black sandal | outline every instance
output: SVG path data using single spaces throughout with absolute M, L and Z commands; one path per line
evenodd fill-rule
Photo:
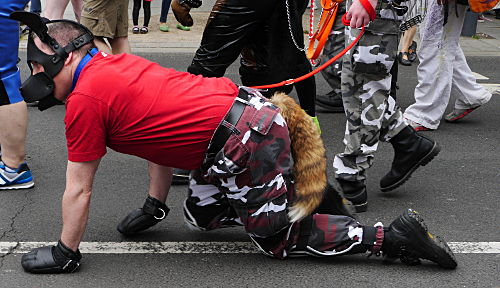
M 144 26 L 140 29 L 140 33 L 143 34 L 147 34 L 148 32 L 148 28 L 145 26 Z
M 140 32 L 139 28 L 136 26 L 135 25 L 132 29 L 133 34 L 139 34 Z
M 405 54 L 408 59 L 409 57 L 407 52 L 400 52 L 398 55 L 398 62 L 403 65 L 406 66 L 411 66 L 411 61 L 407 59 L 404 59 L 403 57 Z
M 414 41 L 411 42 L 413 43 L 409 46 L 408 53 L 408 60 L 411 60 L 409 61 L 414 62 L 416 60 L 417 56 L 416 49 L 417 51 L 417 43 Z

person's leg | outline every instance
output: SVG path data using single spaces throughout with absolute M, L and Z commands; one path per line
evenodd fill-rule
M 151 17 L 151 1 L 147 1 L 145 0 L 143 1 L 144 17 L 144 27 L 148 27 L 149 26 L 149 22 Z
M 202 75 L 206 77 L 219 77 L 223 76 L 228 66 L 234 62 L 238 57 L 243 48 L 247 43 L 248 38 L 259 29 L 260 23 L 268 18 L 276 1 L 260 0 L 218 0 L 214 5 L 202 37 L 201 43 L 187 71 L 193 74 Z
M 71 0 L 72 5 L 76 20 L 79 22 L 80 22 L 81 15 L 83 7 L 83 0 Z
M 373 154 L 377 149 L 379 140 L 386 141 L 403 129 L 405 125 L 400 110 L 395 101 L 390 95 L 391 77 L 390 71 L 395 59 L 397 48 L 397 31 L 397 22 L 386 21 L 386 26 L 393 25 L 393 29 L 385 27 L 386 33 L 375 33 L 368 30 L 349 55 L 344 57 L 342 71 L 342 97 L 347 119 L 344 142 L 346 146 L 344 153 L 336 155 L 333 163 L 335 175 L 342 187 L 344 194 L 354 205 L 358 212 L 366 211 L 367 205 L 367 195 L 365 183 L 366 171 L 371 165 L 373 161 Z M 359 31 L 348 27 L 346 31 L 346 45 L 358 35 Z M 372 49 L 373 46 L 383 46 L 376 50 Z
M 454 44 L 450 46 L 454 41 L 448 38 L 447 32 L 449 23 L 443 29 L 444 13 L 443 6 L 431 1 L 426 17 L 420 27 L 420 49 L 418 55 L 420 63 L 417 69 L 418 84 L 415 89 L 415 103 L 409 106 L 404 113 L 405 118 L 415 123 L 412 126 L 416 127 L 420 125 L 428 129 L 437 129 L 448 103 L 450 96 L 452 82 L 453 66 L 457 49 L 458 38 Z M 455 21 L 450 18 L 456 18 L 454 10 L 450 10 L 450 16 L 448 21 Z
M 190 182 L 188 192 L 188 196 L 184 202 L 184 218 L 189 227 L 193 229 L 205 231 L 221 228 L 244 225 L 229 204 L 227 196 L 219 190 L 217 186 L 209 182 L 209 179 L 203 176 L 208 172 L 204 169 L 199 169 L 191 172 L 190 177 Z
M 103 37 L 101 37 L 95 36 L 94 41 L 95 44 L 99 51 L 106 52 L 104 53 L 112 54 L 112 50 L 111 49 L 105 41 Z
M 116 24 L 112 27 L 115 27 L 114 34 L 113 38 L 108 40 L 112 48 L 112 54 L 127 53 L 131 54 L 131 49 L 130 44 L 128 38 L 128 1 L 119 1 L 118 3 L 110 8 L 115 10 Z
M 166 23 L 168 14 L 170 8 L 171 2 L 173 0 L 162 0 L 161 8 L 160 19 L 160 23 Z
M 133 3 L 132 16 L 133 24 L 134 26 L 138 26 L 139 10 L 140 12 L 141 4 L 142 0 L 134 0 Z
M 392 262 L 398 258 L 404 263 L 412 266 L 420 263 L 420 258 L 432 261 L 444 268 L 453 269 L 457 266 L 455 256 L 445 241 L 429 232 L 427 227 L 421 216 L 414 210 L 408 209 L 386 228 L 379 222 L 373 227 L 362 225 L 350 217 L 345 216 L 318 214 L 313 215 L 293 224 L 287 237 L 286 245 L 288 252 L 285 256 L 303 255 L 326 256 L 334 256 L 369 252 L 377 256 L 383 254 L 384 260 Z M 278 257 L 276 254 L 268 256 Z
M 332 90 L 324 95 L 318 95 L 316 98 L 316 103 L 319 107 L 323 108 L 328 112 L 344 112 L 344 110 L 341 95 L 341 82 L 342 58 L 339 59 L 321 71 L 322 75 L 329 85 Z M 325 44 L 321 58 L 321 64 L 326 62 L 341 52 L 345 47 L 345 25 L 341 22 L 341 17 L 337 17 L 334 23 L 331 31 Z M 337 14 L 341 15 L 345 14 L 345 1 L 340 3 Z
M 410 54 L 409 50 L 414 38 L 416 31 L 417 26 L 416 25 L 405 31 L 403 35 L 402 40 L 400 54 L 398 55 L 399 59 L 398 59 L 401 64 L 407 66 L 411 65 L 410 58 Z
M 127 36 L 123 37 L 117 37 L 112 39 L 108 39 L 112 48 L 112 53 L 115 54 L 126 53 L 130 54 L 131 53 L 131 49 L 129 41 Z
M 58 19 L 62 19 L 64 15 L 65 10 L 69 2 L 69 0 L 47 0 L 45 4 L 45 7 L 43 12 L 43 16 L 46 18 L 53 20 Z
M 7 18 L 10 13 L 24 8 L 25 1 L 14 1 L 9 4 L 0 3 L 0 26 L 3 27 L 3 35 L 4 39 L 0 42 L 0 55 L 2 55 L 0 62 L 0 119 L 1 123 L 7 123 L 0 130 L 0 144 L 1 148 L 0 167 L 0 189 L 15 189 L 30 188 L 34 186 L 31 174 L 25 160 L 25 148 L 28 120 L 27 106 L 22 97 L 19 90 L 21 85 L 20 72 L 17 66 L 19 38 L 19 22 Z
M 453 71 L 451 93 L 457 97 L 453 111 L 447 115 L 446 114 L 445 120 L 449 122 L 454 122 L 464 117 L 481 105 L 487 103 L 490 99 L 492 95 L 485 88 L 478 84 L 469 67 L 460 45 L 456 43 L 457 47 L 453 64 Z M 449 20 L 447 25 L 450 25 L 450 34 L 460 34 L 465 14 L 466 5 L 457 5 L 457 10 L 459 14 L 458 18 Z M 458 37 L 446 37 L 451 39 L 458 41 Z

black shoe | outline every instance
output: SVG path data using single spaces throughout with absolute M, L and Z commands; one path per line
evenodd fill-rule
M 175 168 L 173 170 L 173 175 L 172 184 L 175 185 L 185 185 L 189 184 L 189 178 L 190 170 L 187 170 Z
M 417 43 L 414 41 L 411 42 L 413 43 L 409 46 L 408 53 L 408 60 L 412 62 L 414 62 L 416 60 L 417 56 L 416 49 L 417 51 Z
M 341 95 L 338 94 L 333 91 L 330 92 L 324 95 L 318 95 L 316 98 L 316 104 L 326 110 L 325 112 L 339 113 L 344 112 L 344 109 Z
M 407 52 L 400 52 L 398 55 L 398 62 L 403 65 L 406 66 L 411 66 L 411 62 L 409 59 L 405 59 L 404 60 L 403 55 L 406 55 L 407 58 L 409 58 L 409 56 Z
M 420 166 L 424 166 L 430 162 L 440 151 L 440 146 L 434 141 L 429 138 L 419 134 L 412 128 L 410 126 L 406 126 L 403 130 L 395 136 L 389 141 L 393 146 L 395 154 L 391 169 L 380 181 L 380 187 L 382 192 L 390 191 L 398 187 L 408 180 L 414 171 Z
M 323 200 L 313 213 L 321 214 L 342 215 L 347 216 L 352 218 L 356 218 L 355 213 L 355 208 L 353 204 L 339 193 L 339 189 L 335 189 L 329 182 L 324 192 Z
M 403 263 L 410 265 L 420 264 L 420 259 L 426 259 L 434 262 L 443 268 L 456 269 L 457 263 L 454 254 L 448 246 L 446 242 L 439 237 L 429 233 L 424 221 L 416 211 L 408 209 L 405 213 L 391 223 L 388 229 L 385 229 L 384 238 L 381 249 L 384 256 L 385 260 L 390 261 L 400 258 Z
M 364 181 L 348 181 L 340 179 L 337 179 L 345 198 L 351 202 L 356 212 L 359 213 L 367 211 L 367 190 Z

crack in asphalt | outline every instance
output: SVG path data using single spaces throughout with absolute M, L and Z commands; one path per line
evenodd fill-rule
M 0 241 L 9 234 L 15 231 L 15 223 L 16 219 L 25 209 L 25 208 L 33 203 L 33 201 L 30 196 L 31 194 L 31 190 L 27 190 L 25 193 L 25 198 L 27 201 L 26 200 L 24 204 L 10 219 L 10 223 L 9 228 L 0 235 Z M 18 247 L 20 243 L 18 242 L 17 241 L 15 246 L 10 248 L 5 254 L 0 254 L 0 270 L 3 266 L 3 264 L 6 257 L 12 254 L 14 250 Z

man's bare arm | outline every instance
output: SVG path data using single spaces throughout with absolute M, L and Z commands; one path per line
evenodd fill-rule
M 61 236 L 61 241 L 68 247 L 74 251 L 77 250 L 86 228 L 88 218 L 91 194 L 94 177 L 101 159 L 87 162 L 74 162 L 68 161 L 66 176 L 66 189 L 63 196 L 62 205 L 63 226 Z

